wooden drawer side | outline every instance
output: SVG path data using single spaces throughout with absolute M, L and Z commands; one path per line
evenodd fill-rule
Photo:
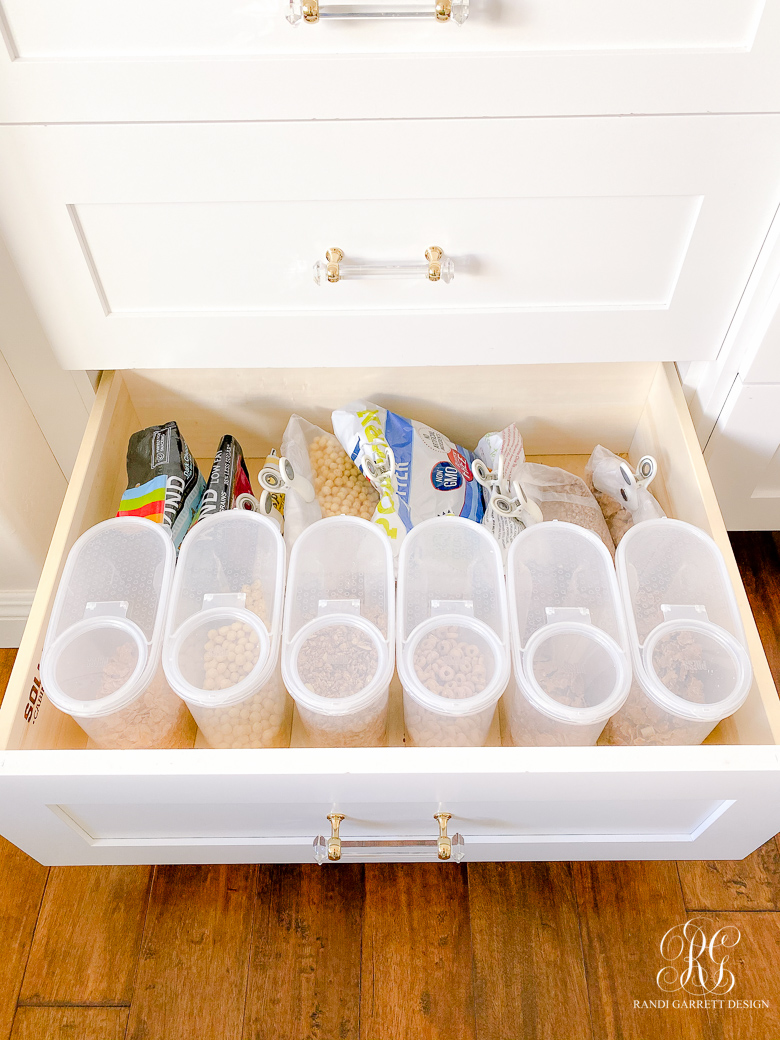
M 101 381 L 46 558 L 33 604 L 0 712 L 0 748 L 27 749 L 46 748 L 80 748 L 85 746 L 85 734 L 69 717 L 61 713 L 41 694 L 38 668 L 51 608 L 69 550 L 84 530 L 111 515 L 116 500 L 118 483 L 124 488 L 124 460 L 129 432 L 138 427 L 138 418 L 120 373 L 104 373 Z
M 734 589 L 745 631 L 754 672 L 754 683 L 745 705 L 711 734 L 707 743 L 742 744 L 780 744 L 780 703 L 709 474 L 698 441 L 675 365 L 667 363 L 659 367 L 654 379 L 631 446 L 630 457 L 635 462 L 645 453 L 655 454 L 659 465 L 659 475 L 653 487 L 668 514 L 700 527 L 711 535 L 723 554 Z

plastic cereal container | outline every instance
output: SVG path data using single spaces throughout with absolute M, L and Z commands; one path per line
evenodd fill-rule
M 613 744 L 700 744 L 716 725 L 743 705 L 752 683 L 752 671 L 737 604 L 722 555 L 713 540 L 698 528 L 679 521 L 666 518 L 646 521 L 630 529 L 619 543 L 616 562 L 622 599 L 627 618 L 635 682 L 624 708 L 613 718 L 604 733 L 603 742 Z
M 395 612 L 393 562 L 389 540 L 378 526 L 360 518 L 341 516 L 324 519 L 307 528 L 296 541 L 291 554 L 286 599 L 281 669 L 312 747 L 371 747 L 386 744 L 388 693 L 394 667 Z
M 191 747 L 195 739 L 195 726 L 189 711 L 168 687 L 161 664 L 164 623 L 175 565 L 175 548 L 168 529 L 145 518 L 125 517 L 107 520 L 90 529 L 75 543 L 68 556 L 53 607 L 41 661 L 42 682 L 50 701 L 73 718 L 100 748 L 114 749 Z
M 609 718 L 623 706 L 631 681 L 627 634 L 615 572 L 609 552 L 598 537 L 580 526 L 554 520 L 529 527 L 513 541 L 508 555 L 507 576 L 514 686 L 507 698 L 512 741 L 518 746 L 595 745 Z
M 499 545 L 487 529 L 465 518 L 446 516 L 429 519 L 414 527 L 404 538 L 399 556 L 397 661 L 404 694 L 404 712 L 407 741 L 416 746 L 482 746 L 487 738 L 498 702 L 508 682 L 510 669 L 507 636 L 507 613 L 502 561 Z
M 168 616 L 163 662 L 170 685 L 189 707 L 205 740 L 213 748 L 260 748 L 289 746 L 293 707 L 282 682 L 279 660 L 285 569 L 285 546 L 278 528 L 268 517 L 236 508 L 203 518 L 188 532 L 181 546 Z

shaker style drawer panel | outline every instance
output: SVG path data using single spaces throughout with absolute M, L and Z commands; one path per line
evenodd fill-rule
M 54 0 L 3 0 L 8 36 L 21 60 L 66 59 L 155 58 L 220 56 L 249 57 L 284 54 L 449 53 L 597 50 L 664 51 L 741 51 L 752 47 L 764 12 L 765 0 L 688 0 L 682 5 L 674 0 L 658 0 L 650 9 L 634 0 L 602 0 L 587 6 L 568 0 L 531 0 L 515 5 L 466 0 L 462 33 L 455 24 L 458 12 L 446 29 L 437 22 L 434 2 L 429 3 L 430 16 L 417 19 L 392 18 L 340 19 L 322 17 L 316 31 L 301 20 L 293 27 L 288 18 L 296 18 L 295 5 L 286 0 L 251 5 L 235 0 L 207 0 L 196 5 L 183 0 L 142 0 L 130 6 L 113 8 L 97 0 L 75 0 L 66 7 Z M 337 13 L 341 5 L 376 12 L 425 10 L 426 4 L 407 0 L 372 0 L 344 5 L 337 0 L 328 7 Z
M 674 367 L 649 363 L 467 367 L 172 371 L 160 370 L 104 373 L 0 716 L 0 832 L 30 854 L 47 863 L 314 862 L 314 837 L 329 835 L 328 813 L 341 813 L 345 860 L 436 859 L 436 812 L 452 813 L 450 832 L 463 835 L 466 860 L 742 858 L 780 828 L 780 706 Z M 593 444 L 604 440 L 635 463 L 645 452 L 655 454 L 661 470 L 652 487 L 668 514 L 698 525 L 715 538 L 725 558 L 745 627 L 755 681 L 743 708 L 715 729 L 703 747 L 510 747 L 505 718 L 496 717 L 485 748 L 406 747 L 398 677 L 391 684 L 388 747 L 321 749 L 309 748 L 297 712 L 289 749 L 100 751 L 85 747 L 86 734 L 42 695 L 37 667 L 54 596 L 68 551 L 81 532 L 115 512 L 125 483 L 124 458 L 129 434 L 143 426 L 176 417 L 192 449 L 204 464 L 227 429 L 239 436 L 254 477 L 261 457 L 278 442 L 293 408 L 325 425 L 331 409 L 358 395 L 375 398 L 470 444 L 488 429 L 518 422 L 530 457 L 581 472 Z
M 145 316 L 169 312 L 236 312 L 257 316 L 285 311 L 330 314 L 411 308 L 419 312 L 521 310 L 668 309 L 700 214 L 701 196 L 614 197 L 309 200 L 277 202 L 86 204 L 73 209 L 111 314 Z M 346 280 L 336 289 L 315 285 L 310 263 L 325 254 L 314 247 L 306 258 L 301 243 L 327 243 L 335 236 L 359 256 L 413 257 L 424 262 L 424 246 L 440 239 L 443 228 L 449 242 L 457 243 L 454 286 L 432 288 L 423 278 Z M 288 259 L 292 244 L 297 243 L 294 260 Z
M 303 0 L 266 0 L 262 5 L 213 0 L 195 5 L 176 0 L 119 5 L 83 0 L 64 5 L 52 0 L 1 0 L 0 17 L 5 44 L 0 76 L 9 86 L 0 115 L 9 121 L 295 118 L 624 113 L 641 112 L 770 111 L 777 108 L 780 90 L 772 70 L 778 59 L 779 0 L 659 0 L 651 6 L 638 0 L 528 0 L 522 3 L 456 0 L 436 19 L 436 0 L 366 0 L 348 5 L 342 0 L 319 0 L 320 17 L 315 25 L 303 18 Z M 336 17 L 345 6 L 376 17 L 340 19 Z M 380 17 L 382 12 L 418 12 L 418 18 Z
M 188 125 L 0 127 L 0 219 L 59 359 L 65 368 L 158 367 L 255 366 L 364 364 L 369 343 L 372 361 L 392 364 L 467 363 L 477 355 L 482 363 L 716 358 L 778 201 L 775 172 L 780 164 L 780 116 L 420 121 Z M 315 284 L 312 267 L 334 246 L 343 250 L 344 262 L 417 262 L 409 278 L 371 278 Z M 425 251 L 438 245 L 454 268 L 454 281 L 426 279 Z

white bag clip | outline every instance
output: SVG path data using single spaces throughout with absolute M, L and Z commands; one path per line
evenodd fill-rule
M 602 486 L 603 481 L 599 480 L 596 470 L 593 475 L 594 485 L 598 490 L 614 495 L 616 489 L 620 498 L 630 512 L 635 512 L 639 505 L 639 499 L 636 491 L 640 488 L 647 489 L 657 473 L 658 467 L 654 457 L 647 455 L 640 459 L 635 474 L 631 469 L 628 463 L 621 461 L 618 466 L 619 479 L 617 489 L 608 481 L 606 486 Z
M 537 503 L 529 500 L 518 480 L 510 482 L 503 478 L 504 458 L 499 454 L 495 471 L 490 471 L 480 459 L 475 459 L 472 468 L 475 478 L 480 485 L 490 492 L 487 508 L 502 516 L 518 519 L 526 527 L 541 522 L 543 518 L 541 510 Z
M 292 491 L 299 495 L 306 502 L 312 502 L 316 496 L 313 486 L 307 479 L 296 473 L 292 464 L 286 457 L 277 458 L 273 452 L 266 459 L 262 469 L 258 475 L 258 481 L 263 490 L 275 494 L 286 494 Z
M 658 470 L 658 466 L 655 458 L 649 454 L 640 458 L 635 475 L 637 486 L 647 489 L 657 474 Z
M 236 497 L 234 508 L 239 509 L 256 512 L 261 512 L 261 506 L 259 501 L 250 493 L 242 493 Z
M 388 444 L 383 458 L 371 457 L 366 454 L 362 461 L 362 467 L 364 474 L 375 489 L 380 490 L 380 485 L 388 479 L 392 479 L 395 473 L 396 466 L 394 452 Z

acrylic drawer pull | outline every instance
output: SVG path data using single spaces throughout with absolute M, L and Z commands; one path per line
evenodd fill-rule
M 287 18 L 288 22 L 295 27 L 302 22 L 315 23 L 327 19 L 357 20 L 362 19 L 434 19 L 439 22 L 454 22 L 460 26 L 467 20 L 469 13 L 469 0 L 420 0 L 420 2 L 379 4 L 363 3 L 321 3 L 317 0 L 289 0 Z
M 418 278 L 423 277 L 432 282 L 442 281 L 448 283 L 453 280 L 455 271 L 454 262 L 451 257 L 446 257 L 439 246 L 431 246 L 425 252 L 425 261 L 407 261 L 345 260 L 343 251 L 335 246 L 326 251 L 326 261 L 316 261 L 313 270 L 315 282 L 319 285 L 347 280 L 373 278 Z
M 465 853 L 465 843 L 463 837 L 458 833 L 451 836 L 447 833 L 447 824 L 451 817 L 450 813 L 440 812 L 433 815 L 439 826 L 439 833 L 436 838 L 426 839 L 342 839 L 340 835 L 340 825 L 346 817 L 339 813 L 328 814 L 327 819 L 331 825 L 331 834 L 329 838 L 319 835 L 315 838 L 313 844 L 315 859 L 320 865 L 326 861 L 337 862 L 341 860 L 343 851 L 353 849 L 358 851 L 358 860 L 361 852 L 365 853 L 369 850 L 386 850 L 391 854 L 398 851 L 400 859 L 404 852 L 424 852 L 435 849 L 438 860 L 461 862 Z

